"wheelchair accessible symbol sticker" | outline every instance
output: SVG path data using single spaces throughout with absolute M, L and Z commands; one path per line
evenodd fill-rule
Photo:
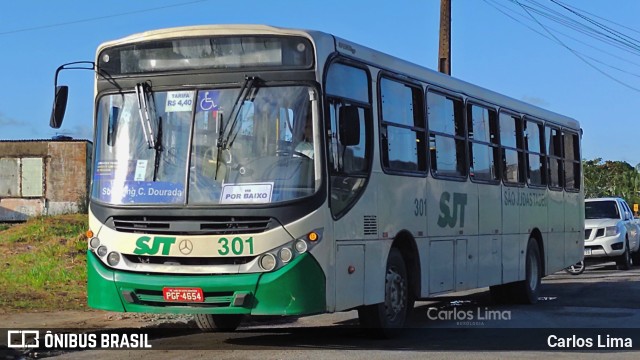
M 207 90 L 203 91 L 200 91 L 198 95 L 198 112 L 203 111 L 217 111 L 219 104 L 218 100 L 220 92 L 216 90 Z

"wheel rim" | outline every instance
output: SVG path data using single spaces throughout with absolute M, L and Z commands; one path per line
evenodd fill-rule
M 387 319 L 391 322 L 396 321 L 403 311 L 406 306 L 406 300 L 407 296 L 406 287 L 406 281 L 402 276 L 392 268 L 387 270 L 386 279 L 385 310 Z
M 574 274 L 579 274 L 583 272 L 585 266 L 583 261 L 582 261 L 568 267 L 567 270 L 570 273 L 576 275 Z
M 581 272 L 584 268 L 584 264 L 582 261 L 578 263 L 573 265 L 570 267 L 571 271 L 572 272 L 576 273 Z

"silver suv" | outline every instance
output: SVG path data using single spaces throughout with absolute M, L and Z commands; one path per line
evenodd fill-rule
M 606 258 L 615 259 L 619 270 L 629 270 L 634 262 L 640 265 L 640 225 L 633 215 L 626 201 L 620 198 L 610 197 L 612 198 L 597 198 L 585 200 L 585 259 L 596 258 Z

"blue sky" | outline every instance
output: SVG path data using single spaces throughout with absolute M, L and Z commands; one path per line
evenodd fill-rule
M 112 0 L 104 2 L 66 0 L 52 1 L 21 0 L 3 3 L 0 21 L 0 139 L 23 139 L 46 138 L 59 134 L 88 139 L 92 137 L 92 96 L 94 75 L 87 71 L 64 71 L 59 81 L 71 87 L 64 126 L 57 131 L 48 127 L 53 91 L 54 72 L 60 64 L 82 60 L 94 61 L 96 47 L 101 43 L 138 32 L 166 27 L 209 24 L 253 23 L 287 27 L 321 30 L 433 69 L 437 67 L 439 15 L 440 0 L 351 1 L 325 0 L 320 1 L 250 0 L 234 1 L 204 0 Z M 632 43 L 632 49 L 619 47 L 613 34 L 607 33 L 609 44 L 598 41 L 582 32 L 559 23 L 544 17 L 535 11 L 542 5 L 572 19 L 576 17 L 550 0 L 452 0 L 452 76 L 580 120 L 583 130 L 583 158 L 625 161 L 633 165 L 640 163 L 638 106 L 640 94 L 640 51 L 633 50 L 636 38 L 640 39 L 640 25 L 635 28 L 640 10 L 640 1 L 620 0 L 613 3 L 609 0 L 561 0 L 565 4 L 576 8 L 591 19 L 615 28 L 629 36 L 623 40 Z

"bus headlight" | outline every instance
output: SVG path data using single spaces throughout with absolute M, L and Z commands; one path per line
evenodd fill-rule
M 115 252 L 110 252 L 107 258 L 107 262 L 110 266 L 114 266 L 118 264 L 120 260 L 120 256 L 119 253 Z
M 292 259 L 293 255 L 292 251 L 288 248 L 282 248 L 279 252 L 279 257 L 282 262 L 285 263 L 289 262 Z
M 90 247 L 93 249 L 95 249 L 99 247 L 100 246 L 100 242 L 99 238 L 96 237 L 92 237 L 89 242 Z
M 106 247 L 107 246 L 101 246 L 97 248 L 97 253 L 99 257 L 103 257 L 107 254 L 108 250 Z
M 270 253 L 263 254 L 259 261 L 259 264 L 262 269 L 266 271 L 270 271 L 274 269 L 275 268 L 277 263 L 276 259 L 274 255 Z
M 297 240 L 294 245 L 296 251 L 301 254 L 307 251 L 308 247 L 307 243 L 303 240 Z

